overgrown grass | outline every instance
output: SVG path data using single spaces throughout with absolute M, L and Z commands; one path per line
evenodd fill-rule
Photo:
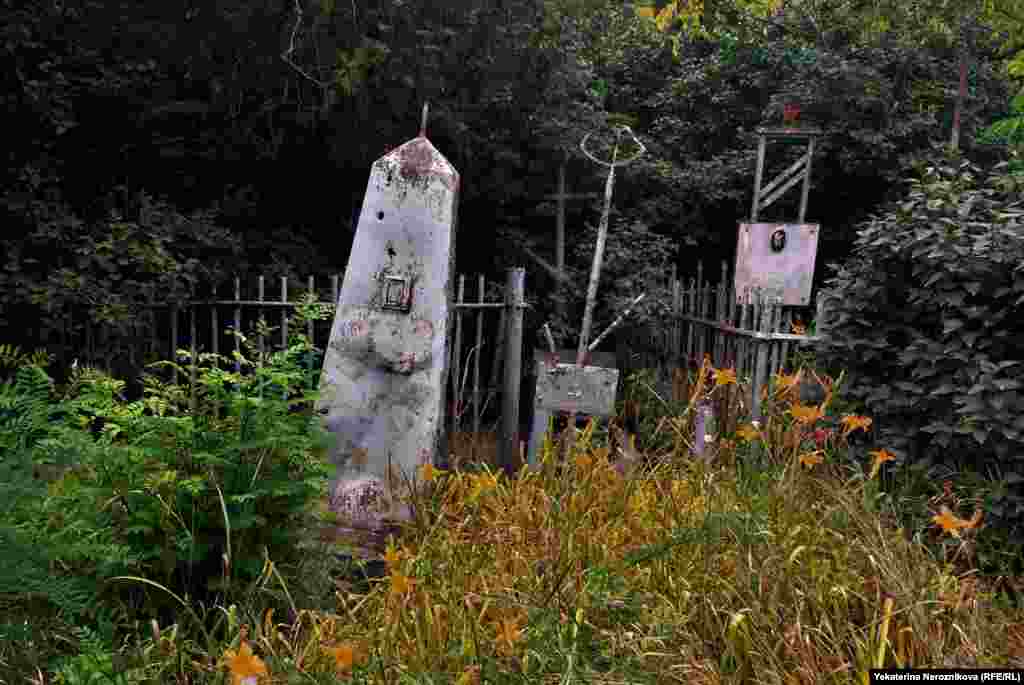
M 999 597 L 994 582 L 976 573 L 978 549 L 999 545 L 986 537 L 983 508 L 954 482 L 932 481 L 893 460 L 883 445 L 873 445 L 870 421 L 842 406 L 841 379 L 802 373 L 776 377 L 764 398 L 764 419 L 751 425 L 742 401 L 748 389 L 731 371 L 705 367 L 677 385 L 676 398 L 654 398 L 642 375 L 631 380 L 628 411 L 641 414 L 637 441 L 597 439 L 594 425 L 579 433 L 565 454 L 549 439 L 538 471 L 522 468 L 513 479 L 486 465 L 470 473 L 423 467 L 408 490 L 416 516 L 388 546 L 385 576 L 360 590 L 334 556 L 335 546 L 319 540 L 316 507 L 290 532 L 295 553 L 287 561 L 262 554 L 262 568 L 245 584 L 232 577 L 202 604 L 180 594 L 173 577 L 118 580 L 108 571 L 107 586 L 126 584 L 167 598 L 175 610 L 156 620 L 123 595 L 99 593 L 104 610 L 69 617 L 17 591 L 3 597 L 9 616 L 28 619 L 24 638 L 0 644 L 0 670 L 6 683 L 459 683 L 861 683 L 870 667 L 1024 666 L 1024 612 Z M 718 418 L 707 461 L 691 458 L 694 409 L 701 402 L 712 402 Z M 203 509 L 220 512 L 228 541 L 240 513 L 209 487 Z M 813 405 L 800 402 L 801 390 L 812 379 L 825 399 Z M 192 448 L 178 443 L 176 452 L 153 457 L 184 464 Z M 57 580 L 82 567 L 65 568 L 55 547 L 52 574 Z M 68 478 L 89 479 L 87 474 L 67 475 L 40 498 L 45 506 Z M 217 429 L 238 431 L 229 411 Z M 264 461 L 287 458 L 271 449 Z M 235 545 L 229 555 L 254 554 Z

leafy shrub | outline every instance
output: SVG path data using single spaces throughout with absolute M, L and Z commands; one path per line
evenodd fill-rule
M 905 460 L 925 464 L 959 464 L 980 472 L 997 462 L 1010 488 L 986 505 L 996 524 L 1005 527 L 1017 545 L 1024 540 L 1024 501 L 1016 487 L 1024 478 L 1024 394 L 1020 393 L 1024 358 L 1024 328 L 1021 317 L 1024 298 L 1024 210 L 1003 164 L 987 172 L 948 153 L 928 153 L 914 164 L 915 175 L 906 198 L 892 204 L 861 227 L 852 258 L 834 270 L 826 296 L 830 301 L 827 342 L 818 350 L 825 362 L 849 369 L 849 394 L 875 416 L 881 442 Z
M 303 391 L 310 372 L 299 365 L 312 348 L 304 335 L 295 332 L 290 348 L 254 363 L 239 354 L 241 364 L 258 367 L 250 376 L 222 371 L 213 355 L 202 355 L 196 395 L 205 402 L 188 414 L 191 392 L 145 377 L 147 398 L 126 404 L 116 399 L 124 383 L 92 369 L 77 369 L 57 406 L 65 420 L 50 423 L 50 434 L 29 447 L 32 463 L 60 459 L 76 466 L 50 487 L 47 496 L 12 519 L 27 531 L 20 548 L 36 568 L 55 558 L 70 575 L 97 579 L 97 585 L 117 575 L 130 574 L 163 584 L 176 595 L 200 600 L 241 587 L 259 577 L 268 557 L 288 563 L 300 554 L 298 545 L 314 504 L 323 492 L 329 472 L 322 455 L 328 438 L 312 415 L 289 412 L 289 406 L 312 402 L 316 393 Z M 20 390 L 32 399 L 11 406 L 27 405 L 38 429 L 54 412 L 47 393 L 49 379 L 40 368 L 19 369 Z M 30 538 L 44 540 L 51 557 L 28 556 Z M 82 413 L 102 420 L 104 426 L 94 438 L 82 430 L 90 419 Z M 291 330 L 302 331 L 303 315 L 318 316 L 305 307 Z M 162 604 L 156 600 L 135 608 L 149 610 Z M 282 399 L 282 391 L 299 395 L 295 400 Z M 0 438 L 10 441 L 9 431 L 0 430 Z

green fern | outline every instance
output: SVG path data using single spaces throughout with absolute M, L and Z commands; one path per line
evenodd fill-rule
M 48 367 L 52 360 L 51 356 L 44 350 L 37 350 L 30 354 L 23 353 L 18 346 L 14 346 L 3 343 L 0 347 L 0 369 L 13 368 L 17 368 L 28 365 L 38 366 L 42 368 Z

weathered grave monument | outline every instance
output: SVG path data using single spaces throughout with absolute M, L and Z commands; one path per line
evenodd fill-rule
M 810 301 L 820 225 L 805 223 L 815 142 L 822 132 L 818 129 L 787 126 L 783 128 L 758 128 L 759 144 L 750 220 L 739 224 L 736 255 L 734 286 L 737 299 L 744 302 L 756 297 L 785 306 L 808 306 Z M 767 185 L 762 186 L 767 143 L 771 141 L 806 143 L 806 152 Z M 759 221 L 759 212 L 772 204 L 800 181 L 802 190 L 796 222 L 774 223 Z M 753 419 L 761 419 L 760 403 L 756 398 L 752 399 Z M 752 392 L 757 393 L 759 386 L 755 382 Z M 768 335 L 779 337 L 789 335 L 773 333 Z
M 327 429 L 338 437 L 330 460 L 337 468 L 329 507 L 356 530 L 382 530 L 389 520 L 409 519 L 410 511 L 401 502 L 418 466 L 432 462 L 444 449 L 444 402 L 447 379 L 447 345 L 460 175 L 426 137 L 426 105 L 419 135 L 373 163 L 351 253 L 343 281 L 321 376 L 317 409 Z
M 607 236 L 616 167 L 625 165 L 640 157 L 647 150 L 627 125 L 616 128 L 616 141 L 610 162 L 600 161 L 585 148 L 590 133 L 580 143 L 581 150 L 589 159 L 609 169 L 604 196 L 604 207 L 599 225 L 575 364 L 559 363 L 558 352 L 547 328 L 549 351 L 548 359 L 537 363 L 537 380 L 533 422 L 527 459 L 531 469 L 539 466 L 539 451 L 553 411 L 569 412 L 568 432 L 571 437 L 576 425 L 576 413 L 605 418 L 613 412 L 619 373 L 619 369 L 587 366 L 588 356 L 612 330 L 613 331 L 646 294 L 639 295 L 627 309 L 603 332 L 590 343 L 589 339 Z M 619 141 L 623 133 L 628 133 L 639 148 L 634 156 L 623 161 L 617 160 Z
M 781 303 L 790 306 L 804 306 L 809 305 L 820 225 L 804 223 L 806 213 L 815 140 L 822 132 L 816 129 L 788 128 L 774 129 L 758 128 L 759 146 L 750 221 L 739 223 L 734 283 L 737 297 L 743 297 L 744 293 L 759 287 L 764 296 L 781 298 Z M 807 148 L 805 153 L 767 185 L 762 186 L 767 143 L 771 140 L 806 142 Z M 772 204 L 799 182 L 803 184 L 798 216 L 796 222 L 773 223 L 758 221 L 759 212 Z

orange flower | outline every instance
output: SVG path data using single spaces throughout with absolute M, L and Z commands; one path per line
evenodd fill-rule
M 363 655 L 359 654 L 354 643 L 347 642 L 337 646 L 323 650 L 334 659 L 337 670 L 340 674 L 345 674 L 350 672 L 356 663 L 361 663 L 364 659 Z
M 746 442 L 752 441 L 760 435 L 759 430 L 754 426 L 750 424 L 746 424 L 736 431 L 737 436 Z
M 883 449 L 870 452 L 869 454 L 875 457 L 875 458 L 869 478 L 872 479 L 876 477 L 882 465 L 887 462 L 895 460 L 895 455 Z
M 495 489 L 498 484 L 497 478 L 494 474 L 486 473 L 482 473 L 472 476 L 472 489 L 470 497 L 475 498 L 487 490 Z
M 498 646 L 501 651 L 511 652 L 515 650 L 515 643 L 521 640 L 523 636 L 523 632 L 518 626 L 515 620 L 506 618 L 502 620 L 498 631 L 497 638 Z
M 230 650 L 225 651 L 224 658 L 227 662 L 227 666 L 231 673 L 233 685 L 256 685 L 260 676 L 267 676 L 268 672 L 265 664 L 259 657 L 255 656 L 248 642 L 243 639 L 240 643 L 238 651 Z
M 798 423 L 804 423 L 810 425 L 814 423 L 823 417 L 823 413 L 820 407 L 811 406 L 807 406 L 800 404 L 794 404 L 788 411 Z
M 846 415 L 840 420 L 844 427 L 843 434 L 844 437 L 856 430 L 860 429 L 866 432 L 872 423 L 872 419 L 866 416 L 850 415 Z
M 968 527 L 969 522 L 960 519 L 953 514 L 947 506 L 943 505 L 940 510 L 941 513 L 932 517 L 932 521 L 946 532 L 958 538 L 960 537 L 959 529 Z
M 398 571 L 392 571 L 389 577 L 392 596 L 404 595 L 409 592 L 414 584 L 414 580 Z
M 796 388 L 800 381 L 801 376 L 800 372 L 791 375 L 787 375 L 780 372 L 775 375 L 777 386 L 782 395 L 786 395 Z
M 716 370 L 712 372 L 714 376 L 714 382 L 716 387 L 733 384 L 737 384 L 736 371 L 732 369 Z
M 395 568 L 401 561 L 403 556 L 403 551 L 395 548 L 393 544 L 390 544 L 387 548 L 384 557 L 385 562 L 388 568 L 391 569 Z
M 435 467 L 432 463 L 428 462 L 419 467 L 419 473 L 421 480 L 428 483 L 432 482 L 445 473 L 444 471 Z
M 575 457 L 575 464 L 578 470 L 584 470 L 590 467 L 594 460 L 593 456 L 585 454 L 580 454 Z
M 791 323 L 791 329 L 793 334 L 798 335 L 806 335 L 806 326 L 799 321 L 795 321 Z
M 817 464 L 821 463 L 823 460 L 823 456 L 821 450 L 817 450 L 812 452 L 806 453 L 800 456 L 800 463 L 804 466 L 810 468 Z

